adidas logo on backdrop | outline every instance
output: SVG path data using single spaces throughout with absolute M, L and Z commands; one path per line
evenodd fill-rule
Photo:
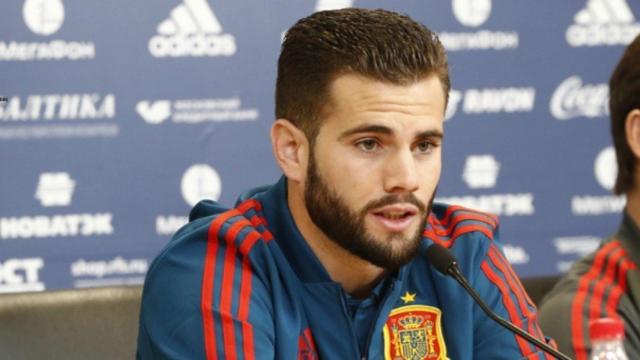
M 581 9 L 574 17 L 574 24 L 570 25 L 566 33 L 566 40 L 572 47 L 589 46 L 614 45 L 625 45 L 631 42 L 636 35 L 640 32 L 640 23 L 636 22 L 633 14 L 625 0 L 588 0 L 584 9 Z
M 186 0 L 172 10 L 169 18 L 161 22 L 157 28 L 158 35 L 153 36 L 149 42 L 149 51 L 155 57 L 184 57 L 191 56 L 195 57 L 208 56 L 212 57 L 219 56 L 230 56 L 235 54 L 236 50 L 235 38 L 230 34 L 224 33 L 221 25 L 206 0 Z

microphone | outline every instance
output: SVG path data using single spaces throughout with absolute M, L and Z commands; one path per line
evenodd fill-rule
M 510 331 L 518 335 L 524 339 L 540 348 L 557 359 L 566 360 L 572 359 L 509 322 L 502 318 L 492 311 L 480 297 L 478 293 L 473 289 L 459 269 L 457 261 L 454 255 L 446 248 L 439 244 L 433 244 L 427 249 L 426 254 L 428 260 L 434 268 L 443 274 L 454 278 L 470 295 L 486 314 L 492 319 Z

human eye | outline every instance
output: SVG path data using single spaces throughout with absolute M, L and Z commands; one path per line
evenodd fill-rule
M 433 142 L 428 140 L 422 140 L 417 143 L 416 143 L 413 150 L 420 154 L 427 154 L 433 151 L 433 149 L 438 145 Z
M 355 145 L 361 150 L 365 152 L 374 152 L 380 150 L 381 147 L 379 143 L 376 139 L 371 138 L 367 138 L 365 139 L 359 140 Z

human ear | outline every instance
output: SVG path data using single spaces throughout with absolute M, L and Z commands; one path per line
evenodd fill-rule
M 270 134 L 271 138 L 272 148 L 276 161 L 288 180 L 298 182 L 302 182 L 306 171 L 308 151 L 308 142 L 304 133 L 297 127 L 287 119 L 277 119 L 272 126 Z
M 636 159 L 640 159 L 640 109 L 634 109 L 628 113 L 625 122 L 625 131 L 627 142 Z

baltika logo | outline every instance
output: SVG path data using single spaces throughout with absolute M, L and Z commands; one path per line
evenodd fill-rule
M 41 291 L 45 291 L 45 284 L 40 281 L 40 271 L 44 265 L 43 258 L 13 258 L 0 262 L 0 293 L 26 292 Z
M 181 183 L 181 189 L 184 200 L 191 206 L 204 199 L 218 200 L 221 193 L 221 188 L 222 186 L 220 177 L 214 168 L 206 164 L 195 164 L 187 169 L 182 178 Z
M 167 100 L 158 100 L 151 103 L 148 101 L 139 101 L 136 107 L 136 110 L 141 117 L 148 123 L 153 124 L 157 124 L 161 123 L 167 119 L 171 116 L 171 102 Z
M 504 50 L 517 48 L 519 44 L 519 36 L 517 32 L 513 31 L 495 31 L 482 29 L 474 32 L 441 32 L 438 34 L 441 42 L 448 51 L 475 50 Z M 492 4 L 491 0 L 452 0 L 452 9 L 455 17 L 463 26 L 475 28 L 481 26 L 487 21 L 491 14 L 492 8 Z
M 572 118 L 581 117 L 593 118 L 604 117 L 608 116 L 608 85 L 603 83 L 601 84 L 583 84 L 582 79 L 578 76 L 571 76 L 562 82 L 554 92 L 550 104 L 550 110 L 552 115 L 559 120 L 567 120 Z
M 599 184 L 605 189 L 611 191 L 614 187 L 618 171 L 615 151 L 612 145 L 601 151 L 596 158 L 594 165 L 594 171 L 595 177 Z
M 62 172 L 56 173 L 41 173 L 35 194 L 35 198 L 40 200 L 43 207 L 61 206 L 66 206 L 70 205 L 75 186 L 75 181 L 70 177 L 68 173 Z
M 172 10 L 169 18 L 161 22 L 157 28 L 158 35 L 151 37 L 149 44 L 149 51 L 155 57 L 181 57 L 192 56 L 196 57 L 205 56 L 230 56 L 235 54 L 236 50 L 235 38 L 230 34 L 225 34 L 218 20 L 206 0 L 184 0 L 184 2 Z
M 588 0 L 585 8 L 579 11 L 574 17 L 574 24 L 570 25 L 566 32 L 566 40 L 572 47 L 589 46 L 614 45 L 624 45 L 630 43 L 640 31 L 640 23 L 636 22 L 634 16 L 625 0 Z
M 93 59 L 95 56 L 95 43 L 84 41 L 74 41 L 52 40 L 48 42 L 36 42 L 0 41 L 0 61 L 23 61 L 46 60 L 76 60 Z M 62 0 L 25 0 L 23 8 L 23 18 L 26 25 L 33 33 L 43 36 L 48 36 L 57 32 L 63 24 L 65 19 L 65 11 Z
M 23 17 L 26 24 L 32 32 L 42 36 L 50 35 L 58 31 L 64 22 L 65 10 L 61 0 L 26 0 L 23 7 Z
M 477 27 L 483 24 L 489 17 L 491 13 L 491 0 L 453 0 L 452 5 L 454 14 L 458 20 L 464 25 L 470 27 Z
M 492 155 L 472 155 L 467 157 L 464 168 L 462 177 L 469 187 L 473 189 L 480 188 L 493 188 L 496 184 L 500 168 L 500 164 L 495 159 Z
M 315 11 L 335 10 L 338 9 L 348 8 L 353 6 L 354 0 L 318 0 L 315 7 Z

